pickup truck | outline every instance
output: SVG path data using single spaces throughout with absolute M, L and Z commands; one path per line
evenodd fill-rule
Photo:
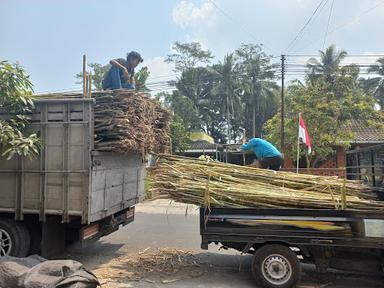
M 38 157 L 32 159 L 15 156 L 12 160 L 0 159 L 0 256 L 8 255 L 22 257 L 36 252 L 46 257 L 61 251 L 65 245 L 79 242 L 83 244 L 94 241 L 118 229 L 120 225 L 124 225 L 134 220 L 135 205 L 144 197 L 145 165 L 142 155 L 134 154 L 121 155 L 116 153 L 103 153 L 94 151 L 94 99 L 81 98 L 70 95 L 50 97 L 35 100 L 35 109 L 31 115 L 29 128 L 39 133 L 42 143 L 42 149 Z M 0 117 L 8 117 L 3 111 Z
M 245 253 L 254 254 L 251 270 L 256 281 L 261 287 L 274 288 L 284 288 L 295 287 L 300 280 L 301 262 L 315 264 L 318 272 L 325 272 L 329 267 L 344 270 L 370 272 L 383 272 L 384 262 L 384 211 L 331 210 L 311 209 L 266 209 L 244 208 L 206 208 L 200 208 L 200 223 L 201 245 L 202 249 L 207 249 L 210 243 L 220 244 L 225 248 L 232 248 Z M 364 180 L 371 184 L 378 183 L 377 191 L 380 197 L 383 191 L 384 145 L 370 149 L 366 148 L 359 151 L 352 151 L 347 155 L 353 155 L 353 159 L 361 159 L 357 161 L 352 161 L 353 166 L 346 169 L 350 172 L 351 178 Z M 363 153 L 369 156 L 369 163 L 361 161 Z

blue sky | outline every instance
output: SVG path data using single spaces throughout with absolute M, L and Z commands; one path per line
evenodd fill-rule
M 150 82 L 162 81 L 173 77 L 172 67 L 163 61 L 167 54 L 171 53 L 171 44 L 176 41 L 200 41 L 204 47 L 211 50 L 218 60 L 244 43 L 264 43 L 266 51 L 270 54 L 278 55 L 282 53 L 301 54 L 316 54 L 322 47 L 331 5 L 334 3 L 330 19 L 326 46 L 333 43 L 353 54 L 384 54 L 384 40 L 382 29 L 384 22 L 384 1 L 374 0 L 323 0 L 325 5 L 290 50 L 286 51 L 288 45 L 296 35 L 321 1 L 317 0 L 134 0 L 13 0 L 0 0 L 0 60 L 19 61 L 31 76 L 36 92 L 80 89 L 79 85 L 75 84 L 74 74 L 81 70 L 82 53 L 87 53 L 89 62 L 107 63 L 111 58 L 121 57 L 131 50 L 140 51 L 145 60 L 143 64 L 149 67 L 152 74 Z

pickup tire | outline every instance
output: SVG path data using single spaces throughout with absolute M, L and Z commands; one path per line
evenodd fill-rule
M 301 266 L 296 254 L 289 248 L 282 245 L 271 244 L 260 247 L 255 253 L 252 264 L 252 273 L 258 285 L 265 288 L 289 288 L 294 287 L 299 283 L 301 275 Z
M 28 230 L 24 223 L 18 222 L 8 218 L 0 218 L 0 256 L 7 256 L 24 257 L 28 255 L 30 244 L 30 235 Z

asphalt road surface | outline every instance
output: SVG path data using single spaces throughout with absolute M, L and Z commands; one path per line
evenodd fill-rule
M 165 199 L 141 204 L 136 209 L 136 217 L 135 221 L 112 234 L 85 248 L 72 248 L 67 251 L 66 257 L 81 261 L 87 268 L 92 270 L 97 269 L 120 257 L 130 254 L 138 254 L 149 249 L 166 248 L 174 248 L 191 252 L 202 261 L 209 271 L 196 277 L 185 277 L 181 279 L 173 279 L 166 284 L 157 279 L 139 279 L 135 281 L 121 281 L 117 280 L 113 283 L 108 283 L 102 287 L 129 287 L 150 288 L 155 287 L 184 288 L 225 288 L 234 287 L 245 288 L 256 287 L 250 271 L 251 256 L 241 254 L 234 250 L 219 250 L 218 246 L 212 244 L 208 252 L 200 249 L 199 221 L 197 208 L 179 204 L 171 203 Z M 363 288 L 384 287 L 384 279 L 379 275 L 365 275 L 333 271 L 324 275 L 318 275 L 312 266 L 307 265 L 303 267 L 302 281 L 299 287 L 306 288 L 314 288 L 359 287 Z M 121 273 L 121 279 L 124 279 L 124 269 Z

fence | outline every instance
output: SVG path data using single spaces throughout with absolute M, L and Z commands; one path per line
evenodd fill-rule
M 346 161 L 347 165 L 346 170 L 346 174 L 348 179 L 362 180 L 367 184 L 372 186 L 384 188 L 384 145 L 383 144 L 349 151 L 346 152 Z
M 300 174 L 308 174 L 324 176 L 336 176 L 342 178 L 346 177 L 345 176 L 345 169 L 343 168 L 300 168 L 299 171 Z M 297 172 L 296 168 L 282 168 L 281 171 Z

